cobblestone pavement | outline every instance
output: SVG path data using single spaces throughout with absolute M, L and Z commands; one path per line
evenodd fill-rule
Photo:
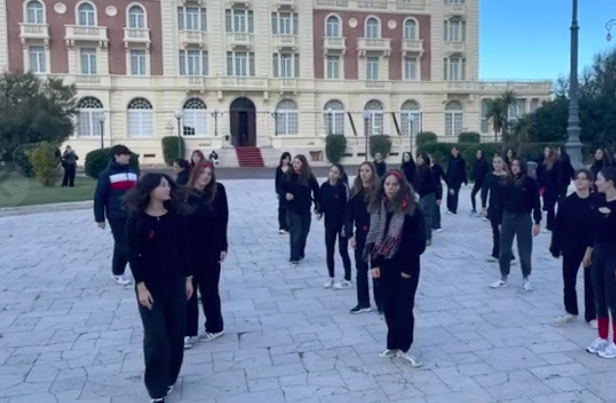
M 548 235 L 543 234 L 536 238 L 533 282 L 536 290 L 528 295 L 520 291 L 521 280 L 518 266 L 513 267 L 510 289 L 492 290 L 487 285 L 497 277 L 497 266 L 484 260 L 490 249 L 489 224 L 468 216 L 468 189 L 462 190 L 461 211 L 457 216 L 443 215 L 444 233 L 435 235 L 434 244 L 424 255 L 417 304 L 416 349 L 423 355 L 424 367 L 417 370 L 376 356 L 384 348 L 385 324 L 375 312 L 353 316 L 347 312 L 356 303 L 354 290 L 335 291 L 322 288 L 326 276 L 322 223 L 313 222 L 305 263 L 292 269 L 287 262 L 287 237 L 276 234 L 276 203 L 271 180 L 227 181 L 231 204 L 230 255 L 224 266 L 222 290 L 227 334 L 214 342 L 200 344 L 187 352 L 182 375 L 168 402 L 231 403 L 489 403 L 493 402 L 532 403 L 616 402 L 616 364 L 585 353 L 584 348 L 596 335 L 582 321 L 560 329 L 550 324 L 561 311 L 561 284 L 559 263 L 547 254 Z M 90 210 L 0 218 L 0 403 L 135 403 L 148 401 L 142 382 L 141 329 L 133 291 L 113 284 L 109 277 L 111 235 L 94 227 Z

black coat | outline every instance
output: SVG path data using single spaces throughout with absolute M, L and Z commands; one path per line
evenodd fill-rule
M 461 188 L 462 183 L 467 184 L 466 164 L 464 159 L 459 155 L 455 157 L 452 155 L 449 159 L 446 172 L 446 180 L 448 188 Z

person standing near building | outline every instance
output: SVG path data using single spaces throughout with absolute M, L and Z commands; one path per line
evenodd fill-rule
M 491 255 L 487 260 L 491 262 L 498 262 L 500 254 L 500 227 L 503 214 L 500 197 L 500 193 L 506 184 L 508 174 L 507 167 L 502 156 L 496 153 L 493 158 L 492 163 L 493 167 L 493 171 L 487 173 L 482 184 L 481 200 L 482 204 L 482 215 L 490 220 L 493 238 L 493 246 Z M 515 259 L 512 252 L 512 261 Z
M 375 158 L 373 165 L 374 164 L 377 175 L 380 178 L 385 174 L 387 170 L 387 166 L 385 162 L 381 153 L 380 152 L 376 152 L 374 156 Z
M 280 157 L 279 164 L 276 169 L 275 174 L 275 190 L 278 201 L 278 218 L 279 234 L 286 234 L 288 231 L 288 227 L 286 215 L 286 203 L 283 195 L 281 195 L 281 185 L 286 179 L 288 172 L 291 168 L 290 164 L 292 159 L 290 153 L 286 152 L 283 152 Z
M 71 147 L 67 145 L 62 155 L 62 165 L 64 172 L 62 183 L 62 187 L 74 187 L 75 178 L 76 174 L 77 162 L 79 158 Z
M 465 161 L 459 153 L 459 150 L 455 147 L 453 147 L 449 158 L 446 173 L 447 193 L 447 214 L 457 214 L 459 197 L 459 192 L 462 184 L 467 184 L 466 164 Z
M 545 231 L 552 231 L 553 229 L 555 218 L 555 208 L 560 192 L 559 186 L 561 182 L 560 175 L 557 165 L 557 159 L 556 152 L 553 147 L 547 146 L 544 150 L 544 157 L 542 162 L 538 168 L 537 175 L 539 187 L 543 189 L 543 208 L 547 214 L 547 220 Z
M 436 163 L 433 155 L 430 155 L 430 168 L 431 168 L 435 178 L 437 187 L 436 196 L 436 207 L 433 213 L 432 218 L 431 229 L 439 233 L 442 232 L 441 221 L 441 209 L 443 194 L 443 187 L 442 182 L 445 181 L 446 183 L 446 177 L 445 172 L 440 164 Z
M 490 168 L 485 158 L 482 150 L 477 150 L 474 163 L 473 161 L 471 176 L 474 182 L 471 194 L 471 202 L 472 208 L 471 215 L 476 215 L 481 216 L 481 214 L 478 214 L 476 207 L 476 198 L 477 194 L 481 191 L 484 179 L 485 179 L 486 175 L 490 172 Z
M 128 249 L 126 235 L 126 229 L 127 213 L 122 203 L 122 197 L 136 184 L 138 177 L 137 173 L 130 167 L 130 151 L 125 145 L 115 145 L 110 149 L 111 160 L 107 168 L 100 173 L 98 179 L 94 196 L 94 218 L 98 226 L 102 229 L 106 228 L 105 220 L 108 221 L 114 240 L 111 277 L 120 285 L 127 285 L 131 283 L 130 277 L 126 275 L 125 271 L 128 260 Z
M 409 184 L 416 188 L 418 184 L 417 183 L 418 178 L 417 175 L 417 168 L 412 156 L 410 152 L 404 152 L 401 166 L 400 170 L 403 172 L 406 179 Z
M 418 157 L 418 184 L 416 190 L 418 195 L 424 218 L 424 222 L 426 227 L 426 242 L 429 247 L 432 243 L 432 216 L 439 207 L 437 204 L 437 195 L 438 189 L 437 180 L 433 171 L 430 167 L 430 157 L 425 153 L 421 153 Z

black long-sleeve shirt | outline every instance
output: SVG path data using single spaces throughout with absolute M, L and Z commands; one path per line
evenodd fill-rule
M 499 204 L 499 193 L 501 189 L 505 183 L 506 179 L 505 175 L 500 176 L 491 172 L 486 174 L 484 179 L 482 183 L 481 196 L 482 208 L 487 208 L 488 206 L 492 210 L 497 211 L 501 210 L 501 206 Z
M 319 197 L 317 213 L 324 215 L 324 223 L 327 228 L 341 229 L 345 224 L 348 214 L 349 191 L 348 186 L 340 181 L 334 185 L 333 185 L 328 181 L 322 184 L 319 191 L 318 196 Z
M 431 168 L 435 176 L 436 181 L 437 185 L 437 189 L 436 196 L 437 200 L 442 200 L 443 192 L 442 180 L 446 182 L 446 177 L 445 172 L 442 167 L 441 165 L 435 163 L 431 165 Z
M 275 190 L 278 195 L 280 195 L 280 187 L 282 183 L 286 180 L 286 173 L 283 171 L 281 166 L 276 167 L 275 176 Z
M 377 162 L 379 161 L 374 161 L 374 164 L 377 176 L 380 178 L 384 176 L 387 171 L 387 166 L 385 162 L 383 161 Z
M 228 242 L 227 233 L 229 217 L 229 213 L 228 202 L 225 187 L 220 183 L 216 183 L 216 191 L 212 200 L 210 193 L 206 192 L 190 196 L 187 203 L 194 208 L 194 212 L 190 216 L 187 224 L 191 249 L 194 255 L 206 254 L 212 257 L 218 257 L 222 251 L 228 251 Z
M 596 201 L 596 208 L 593 221 L 594 229 L 594 245 L 600 244 L 616 246 L 616 200 L 608 202 L 604 194 L 598 194 Z
M 412 185 L 416 189 L 418 185 L 418 179 L 417 168 L 415 162 L 411 160 L 411 161 L 407 162 L 403 162 L 401 166 L 401 170 L 403 173 L 408 183 Z
M 354 194 L 350 199 L 348 209 L 349 218 L 347 224 L 348 225 L 347 234 L 354 234 L 358 244 L 362 245 L 366 238 L 369 229 L 370 221 L 370 215 L 367 209 L 368 202 L 365 191 Z
M 592 194 L 585 198 L 580 198 L 577 193 L 573 193 L 561 201 L 559 205 L 551 240 L 550 251 L 554 256 L 559 256 L 570 252 L 575 253 L 593 245 L 594 239 L 594 227 L 593 223 L 595 211 L 596 197 Z
M 428 167 L 423 168 L 423 166 L 419 168 L 418 178 L 418 183 L 416 191 L 420 197 L 423 197 L 433 193 L 437 195 L 438 190 L 438 186 L 436 176 L 432 170 Z
M 466 162 L 459 154 L 456 158 L 452 155 L 449 159 L 448 162 L 446 174 L 446 183 L 449 188 L 461 188 L 462 183 L 467 184 Z
M 150 292 L 164 292 L 169 282 L 182 277 L 188 277 L 192 275 L 194 269 L 188 248 L 187 239 L 186 217 L 174 212 L 170 211 L 159 217 L 154 217 L 146 214 L 134 215 L 129 216 L 127 222 L 127 236 L 130 267 L 136 284 L 144 282 Z
M 555 195 L 559 195 L 559 172 L 555 161 L 550 169 L 545 162 L 538 166 L 537 173 L 537 179 L 540 187 L 544 188 L 544 194 Z
M 538 184 L 535 180 L 528 176 L 524 175 L 517 184 L 517 179 L 509 178 L 499 193 L 500 198 L 499 205 L 502 206 L 503 212 L 531 214 L 535 224 L 539 224 L 542 218 Z
M 477 159 L 476 157 L 472 169 L 471 176 L 473 180 L 477 185 L 481 187 L 486 176 L 490 172 L 490 168 L 485 158 Z
M 312 174 L 305 185 L 299 181 L 299 177 L 296 173 L 292 173 L 286 176 L 285 180 L 281 183 L 280 187 L 281 191 L 280 196 L 283 199 L 287 209 L 302 213 L 309 212 L 312 203 L 314 202 L 315 207 L 318 211 L 319 189 L 319 185 L 315 177 Z M 286 200 L 286 193 L 293 195 L 293 200 Z

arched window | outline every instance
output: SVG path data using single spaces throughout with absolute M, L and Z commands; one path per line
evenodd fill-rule
M 344 135 L 345 130 L 345 113 L 343 104 L 337 100 L 331 100 L 326 103 L 324 107 L 325 112 L 324 117 L 326 129 L 327 134 L 331 134 Z
M 128 11 L 128 28 L 144 29 L 147 25 L 145 19 L 145 12 L 142 7 L 137 5 L 132 5 Z
M 153 137 L 153 109 L 151 103 L 147 100 L 143 98 L 135 98 L 128 104 L 127 117 L 127 131 L 128 137 Z
M 365 34 L 366 38 L 370 38 L 374 39 L 380 37 L 379 23 L 377 19 L 373 17 L 369 17 L 366 21 L 365 26 Z
M 456 136 L 462 132 L 463 126 L 463 109 L 461 104 L 457 101 L 450 101 L 445 107 L 445 136 Z
M 369 115 L 367 125 L 368 134 L 373 135 L 379 135 L 384 134 L 384 123 L 383 106 L 381 102 L 377 100 L 371 100 L 365 105 L 364 110 L 370 112 Z M 366 122 L 363 123 L 366 124 Z
M 402 133 L 405 135 L 415 135 L 421 131 L 422 123 L 422 114 L 421 109 L 418 103 L 414 101 L 409 100 L 404 103 L 401 108 L 401 119 Z
M 298 129 L 299 123 L 297 105 L 293 100 L 285 99 L 279 102 L 276 109 L 277 115 L 276 124 L 277 122 L 277 135 L 294 135 L 298 134 Z
M 327 18 L 326 23 L 326 37 L 339 37 L 341 36 L 340 29 L 340 21 L 338 17 L 332 15 Z
M 26 22 L 30 24 L 41 24 L 45 23 L 45 17 L 43 5 L 37 0 L 32 0 L 27 3 L 26 8 Z
M 206 104 L 200 98 L 191 98 L 184 103 L 183 110 L 183 136 L 205 136 L 207 133 L 207 119 L 208 113 Z
M 97 26 L 96 18 L 96 14 L 94 6 L 89 3 L 85 2 L 80 4 L 78 8 L 78 16 L 77 25 L 82 26 Z
M 407 19 L 404 23 L 404 39 L 407 40 L 416 40 L 418 36 L 417 33 L 417 25 L 416 21 L 411 19 Z
M 94 97 L 84 97 L 77 103 L 77 135 L 85 137 L 100 136 L 102 132 L 102 118 L 104 115 L 104 108 L 102 102 L 98 99 Z

